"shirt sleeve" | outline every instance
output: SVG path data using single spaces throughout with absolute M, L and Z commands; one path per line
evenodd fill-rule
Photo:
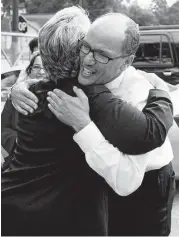
M 113 121 L 112 133 L 112 137 L 115 137 L 116 129 L 121 128 L 121 140 L 125 135 L 124 124 L 130 132 L 126 135 L 133 135 L 133 132 L 136 138 L 138 134 L 134 133 L 136 126 L 140 128 L 143 124 L 143 122 L 148 121 L 143 113 L 137 110 L 137 117 L 136 114 L 136 108 L 127 105 L 122 100 L 114 98 L 111 94 L 108 94 L 107 106 L 112 107 L 118 113 L 112 111 L 107 113 L 104 109 L 106 105 L 106 96 L 101 97 L 100 103 L 96 103 L 98 100 L 95 99 L 95 103 L 93 104 L 97 108 L 96 113 L 97 118 L 100 122 L 106 120 L 106 126 L 103 126 L 108 129 L 108 134 L 104 137 L 96 125 L 92 122 L 74 136 L 74 140 L 80 147 L 85 154 L 86 160 L 89 166 L 106 180 L 106 181 L 113 189 L 117 193 L 122 196 L 128 195 L 135 191 L 141 185 L 148 163 L 148 153 L 141 155 L 128 155 L 121 152 L 115 144 L 108 141 L 108 138 L 110 130 L 108 121 L 105 116 L 111 117 L 112 114 L 115 114 Z M 171 102 L 168 97 L 168 94 L 162 91 L 156 90 L 151 90 L 149 96 L 147 105 L 144 109 L 150 116 L 149 124 L 150 126 L 149 132 L 153 137 L 153 121 L 160 120 L 160 122 L 158 124 L 166 131 L 165 125 L 164 121 L 160 119 L 167 110 L 171 119 L 167 122 L 170 127 L 172 123 L 172 109 Z M 157 103 L 161 100 L 161 106 Z M 159 110 L 156 117 L 154 115 Z M 99 94 L 96 93 L 97 99 Z M 154 139 L 158 139 L 156 135 Z M 135 145 L 132 149 L 136 149 Z M 128 141 L 125 136 L 126 142 Z M 122 125 L 118 123 L 120 121 Z M 147 136 L 151 137 L 150 134 Z M 144 126 L 145 130 L 146 126 Z
M 115 147 L 107 141 L 99 130 L 93 122 L 92 122 L 86 126 L 86 127 L 73 136 L 74 141 L 78 144 L 85 154 L 86 160 L 89 166 L 101 176 L 105 179 L 108 184 L 112 187 L 115 192 L 122 196 L 126 196 L 130 194 L 136 190 L 141 184 L 145 173 L 148 162 L 148 154 L 142 155 L 132 156 L 125 154 L 121 152 Z

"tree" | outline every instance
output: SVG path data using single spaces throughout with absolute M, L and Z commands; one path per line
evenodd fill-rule
M 178 1 L 170 7 L 169 12 L 169 24 L 179 24 L 179 1 Z
M 151 5 L 150 8 L 157 18 L 159 22 L 159 24 L 163 25 L 168 24 L 169 18 L 168 13 L 169 15 L 169 8 L 166 0 L 153 0 Z
M 125 14 L 129 16 L 131 18 L 137 23 L 139 24 L 139 26 L 156 25 L 159 23 L 154 13 L 146 9 L 141 8 L 138 4 L 133 4 L 127 8 L 127 11 L 125 11 Z
M 3 10 L 2 8 L 3 12 L 2 10 L 3 14 L 1 16 L 2 19 L 4 16 L 5 15 L 10 16 L 10 11 L 12 3 L 12 1 L 10 0 L 2 0 L 2 2 Z
M 101 1 L 97 0 L 90 1 L 92 0 L 83 0 L 83 8 L 84 8 L 89 12 L 89 16 L 92 21 L 101 15 L 107 13 L 107 12 L 111 12 L 113 8 L 114 3 L 115 5 L 115 0 L 105 0 Z
M 178 1 L 169 8 L 167 4 L 166 0 L 154 0 L 151 6 L 151 9 L 157 18 L 159 22 L 159 24 L 163 25 L 178 24 L 179 24 L 179 1 Z
M 62 1 L 56 0 L 26 0 L 26 5 L 27 13 L 31 14 L 38 13 L 54 13 L 63 8 L 66 7 L 73 5 L 77 5 L 79 1 L 77 0 L 60 0 Z
M 90 19 L 93 20 L 99 16 L 108 12 L 110 12 L 115 11 L 116 7 L 120 8 L 119 7 L 124 0 L 76 0 L 60 0 L 62 1 L 56 0 L 26 0 L 26 4 L 27 12 L 31 14 L 34 13 L 54 13 L 62 8 L 74 5 L 79 5 L 79 3 L 82 3 L 82 7 L 88 11 Z M 126 0 L 125 1 L 129 2 L 132 0 Z
M 168 9 L 168 5 L 166 0 L 153 0 L 150 6 L 150 8 L 151 10 L 152 8 L 153 12 L 163 12 L 163 13 L 167 11 Z
M 80 2 L 83 8 L 89 12 L 89 16 L 92 21 L 101 15 L 110 12 L 120 12 L 126 14 L 130 17 L 140 25 L 145 25 L 168 24 L 179 24 L 179 0 L 174 5 L 169 8 L 166 0 L 153 0 L 149 10 L 143 9 L 137 4 L 137 0 L 78 0 L 19 0 L 19 2 L 25 2 L 26 9 L 28 14 L 45 13 L 55 13 L 59 10 L 73 5 L 79 5 Z M 3 6 L 3 12 L 9 13 L 9 16 L 13 0 L 2 0 Z M 3 13 L 1 19 L 4 16 Z M 133 2 L 133 4 L 130 3 Z

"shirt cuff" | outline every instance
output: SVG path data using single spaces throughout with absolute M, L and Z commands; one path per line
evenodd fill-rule
M 100 131 L 97 127 L 93 122 L 90 122 L 88 125 L 73 136 L 74 141 L 78 144 L 84 153 L 88 152 L 95 149 L 101 142 L 105 141 L 105 139 L 101 132 Z

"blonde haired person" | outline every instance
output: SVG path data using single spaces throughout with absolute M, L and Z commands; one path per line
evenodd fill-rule
M 79 64 L 79 49 L 78 40 L 84 36 L 89 28 L 90 22 L 85 12 L 81 9 L 77 7 L 69 7 L 58 12 L 40 29 L 39 36 L 40 50 L 44 67 L 46 74 L 41 82 L 30 87 L 30 90 L 39 98 L 38 109 L 27 116 L 18 113 L 17 136 L 14 150 L 11 154 L 12 158 L 2 175 L 2 235 L 49 236 L 62 236 L 100 235 L 102 236 L 107 234 L 107 217 L 106 208 L 105 185 L 103 179 L 96 174 L 86 163 L 82 152 L 73 141 L 72 137 L 74 132 L 71 128 L 60 122 L 51 112 L 48 108 L 46 97 L 48 91 L 56 87 L 62 88 L 72 94 L 72 81 L 76 82 Z M 30 67 L 29 70 L 34 71 Z

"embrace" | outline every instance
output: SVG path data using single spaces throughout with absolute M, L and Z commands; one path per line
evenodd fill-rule
M 138 48 L 140 38 L 138 25 L 131 18 L 119 13 L 112 13 L 101 16 L 91 24 L 88 17 L 83 9 L 76 7 L 69 7 L 58 12 L 39 30 L 39 50 L 45 73 L 43 80 L 28 80 L 20 82 L 14 85 L 11 91 L 11 99 L 15 108 L 19 113 L 16 143 L 9 166 L 2 172 L 2 235 L 26 235 L 37 236 L 44 235 L 57 236 L 66 235 L 77 236 L 86 235 L 142 236 L 150 236 L 169 235 L 171 230 L 171 213 L 175 187 L 175 177 L 171 162 L 173 158 L 172 148 L 167 134 L 173 123 L 173 114 L 179 114 L 179 107 L 176 102 L 179 98 L 179 89 L 169 85 L 155 75 L 136 70 L 131 66 Z

